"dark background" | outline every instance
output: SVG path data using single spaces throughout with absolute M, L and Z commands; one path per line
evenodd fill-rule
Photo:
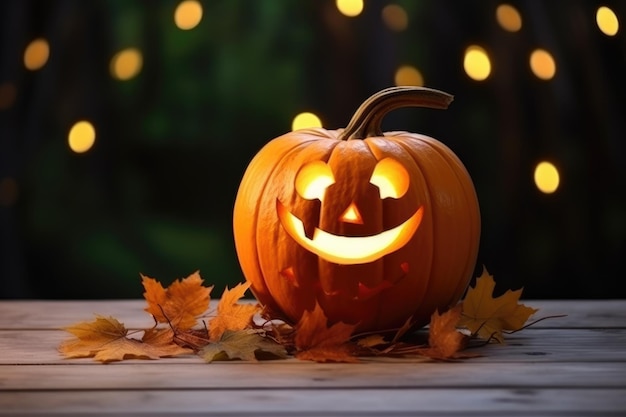
M 100 0 L 0 1 L 0 112 L 0 298 L 140 298 L 140 271 L 166 283 L 199 270 L 206 282 L 221 287 L 243 281 L 232 243 L 231 213 L 238 184 L 251 157 L 268 141 L 290 130 L 293 117 L 301 111 L 315 111 L 328 129 L 343 128 L 358 105 L 372 93 L 393 85 L 396 67 L 407 63 L 420 69 L 426 85 L 456 95 L 450 110 L 398 109 L 384 120 L 385 130 L 407 130 L 434 136 L 452 148 L 463 161 L 474 180 L 482 211 L 482 237 L 478 263 L 493 273 L 500 289 L 524 287 L 525 298 L 625 298 L 623 265 L 626 249 L 626 135 L 626 39 L 623 26 L 613 38 L 602 33 L 594 22 L 598 6 L 609 5 L 625 25 L 626 1 L 511 1 L 524 19 L 521 31 L 513 33 L 501 29 L 494 16 L 499 2 L 395 0 L 408 13 L 408 29 L 394 33 L 381 20 L 381 9 L 390 2 L 366 0 L 363 12 L 353 19 L 340 14 L 332 0 L 203 0 L 203 19 L 195 29 L 183 32 L 174 25 L 173 16 L 178 1 Z M 142 72 L 127 82 L 111 78 L 108 62 L 117 51 L 134 46 L 143 54 Z M 474 81 L 463 72 L 463 51 L 475 43 L 489 52 L 493 71 L 486 81 Z M 98 134 L 93 149 L 77 155 L 66 145 L 69 128 L 82 118 L 92 122 Z M 545 158 L 558 167 L 562 181 L 555 194 L 542 194 L 533 183 L 533 167 Z M 539 47 L 550 51 L 557 64 L 556 77 L 545 82 L 532 74 L 527 60 L 531 51 Z M 32 72 L 23 67 L 24 48 L 38 36 L 49 40 L 51 56 L 43 68 Z

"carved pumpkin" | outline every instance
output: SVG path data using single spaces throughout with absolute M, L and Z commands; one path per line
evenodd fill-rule
M 305 129 L 288 133 L 271 141 L 253 158 L 244 175 L 235 201 L 233 222 L 235 245 L 242 270 L 259 302 L 289 322 L 297 322 L 304 310 L 312 310 L 317 300 L 331 323 L 341 321 L 358 325 L 358 331 L 377 331 L 398 328 L 412 315 L 418 326 L 426 324 L 434 310 L 455 304 L 465 291 L 473 272 L 479 244 L 480 218 L 478 203 L 472 181 L 462 163 L 449 148 L 433 138 L 409 132 L 381 132 L 380 125 L 385 114 L 398 107 L 415 106 L 447 108 L 453 97 L 438 90 L 415 87 L 393 87 L 375 94 L 362 104 L 345 130 Z

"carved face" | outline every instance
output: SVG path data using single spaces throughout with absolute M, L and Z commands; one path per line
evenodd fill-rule
M 418 207 L 413 214 L 397 226 L 373 235 L 357 236 L 347 236 L 334 234 L 315 226 L 311 237 L 307 236 L 303 222 L 286 208 L 278 198 L 276 202 L 278 216 L 285 231 L 301 246 L 325 260 L 342 265 L 362 264 L 372 262 L 403 247 L 413 237 L 421 222 L 423 215 L 423 206 Z M 410 178 L 405 168 L 393 158 L 384 158 L 377 163 L 368 182 L 377 187 L 380 199 L 388 198 L 399 199 L 405 195 L 409 187 Z M 307 200 L 318 200 L 324 205 L 327 189 L 337 181 L 329 165 L 322 161 L 314 161 L 303 166 L 296 176 L 295 187 L 298 195 Z M 336 221 L 360 225 L 365 222 L 356 201 L 350 201 Z

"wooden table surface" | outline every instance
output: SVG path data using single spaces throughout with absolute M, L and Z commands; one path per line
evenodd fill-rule
M 523 300 L 524 304 L 540 309 L 535 317 L 563 314 L 567 317 L 547 320 L 509 336 L 505 345 L 490 345 L 480 349 L 483 357 L 456 362 L 437 362 L 403 359 L 367 360 L 359 364 L 319 364 L 292 359 L 254 363 L 237 361 L 206 364 L 194 356 L 150 360 L 132 360 L 103 365 L 90 359 L 63 359 L 56 348 L 69 334 L 59 328 L 80 321 L 93 319 L 93 313 L 115 316 L 129 328 L 151 327 L 151 320 L 143 310 L 143 300 L 121 301 L 0 301 L 0 415 L 138 415 L 319 416 L 401 416 L 424 415 L 449 416 L 626 416 L 626 300 L 580 301 L 543 301 Z

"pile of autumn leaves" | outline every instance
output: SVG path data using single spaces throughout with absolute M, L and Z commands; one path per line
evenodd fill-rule
M 96 316 L 95 321 L 78 323 L 64 328 L 75 337 L 61 343 L 58 350 L 68 358 L 93 357 L 96 361 L 107 362 L 129 359 L 153 359 L 181 355 L 197 355 L 207 362 L 219 360 L 238 360 L 284 359 L 289 357 L 320 362 L 357 362 L 364 357 L 399 357 L 418 356 L 439 360 L 450 360 L 480 356 L 466 351 L 470 341 L 479 341 L 482 345 L 492 341 L 503 342 L 503 334 L 520 330 L 536 310 L 518 303 L 522 290 L 510 291 L 496 298 L 492 296 L 495 285 L 493 278 L 485 270 L 460 303 L 445 312 L 435 312 L 428 327 L 427 341 L 416 336 L 410 319 L 403 327 L 384 334 L 354 335 L 355 326 L 340 322 L 329 325 L 321 307 L 317 304 L 312 311 L 306 311 L 299 322 L 293 326 L 266 316 L 259 305 L 240 301 L 249 287 L 248 283 L 225 289 L 216 309 L 209 311 L 210 294 L 213 287 L 207 287 L 197 272 L 164 288 L 157 280 L 142 275 L 147 312 L 154 318 L 155 326 L 144 330 L 130 331 L 114 317 Z

